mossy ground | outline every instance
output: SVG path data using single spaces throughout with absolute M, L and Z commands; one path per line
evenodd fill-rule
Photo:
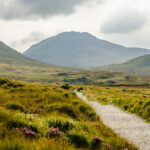
M 111 147 L 115 150 L 122 150 L 126 148 L 129 150 L 136 150 L 137 148 L 132 145 L 125 140 L 121 138 L 103 124 L 101 120 L 97 117 L 95 113 L 90 106 L 89 106 L 76 97 L 72 88 L 67 90 L 61 88 L 63 85 L 53 84 L 29 83 L 17 82 L 11 81 L 7 79 L 1 79 L 0 92 L 0 150 L 58 150 L 91 149 L 95 149 L 92 145 L 92 139 L 97 136 L 103 139 L 103 143 L 99 145 L 96 149 L 106 150 Z M 47 136 L 48 132 L 51 128 L 57 128 L 63 136 L 58 136 L 51 138 L 51 136 Z M 21 132 L 26 128 L 25 130 L 33 131 L 37 136 L 35 137 L 30 137 L 28 132 Z

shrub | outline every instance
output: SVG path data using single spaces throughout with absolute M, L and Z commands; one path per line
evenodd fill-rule
M 105 83 L 110 84 L 115 84 L 116 82 L 112 80 L 109 80 Z
M 104 141 L 99 137 L 94 137 L 92 140 L 92 147 L 96 148 L 100 146 L 100 144 Z
M 51 118 L 48 120 L 48 124 L 50 128 L 51 127 L 59 128 L 59 130 L 66 132 L 66 131 L 71 129 L 74 128 L 74 124 L 73 121 L 67 120 L 66 120 L 63 118 Z
M 41 123 L 39 127 L 39 122 L 35 122 L 37 121 L 30 118 L 26 118 L 28 117 L 26 116 L 22 113 L 16 113 L 18 114 L 13 114 L 13 116 L 8 120 L 7 125 L 12 128 L 25 128 L 25 127 L 35 132 L 43 134 L 42 129 Z
M 71 88 L 72 87 L 68 84 L 65 84 L 60 87 L 67 90 Z
M 68 76 L 70 74 L 64 73 L 59 73 L 56 75 L 61 76 Z
M 16 130 L 21 131 L 23 132 L 25 136 L 32 138 L 36 138 L 40 136 L 41 135 L 37 134 L 31 130 L 30 130 L 26 128 L 16 128 Z
M 53 127 L 49 129 L 48 130 L 46 134 L 46 137 L 51 138 L 60 137 L 64 136 L 64 133 L 58 130 L 60 129 L 56 128 L 53 128 Z
M 13 83 L 9 80 L 6 78 L 0 78 L 0 85 L 2 85 L 6 84 L 8 86 L 13 86 Z
M 80 89 L 79 87 L 77 91 L 79 92 L 83 90 L 83 87 L 80 87 Z
M 65 93 L 64 96 L 68 98 L 69 98 L 69 94 L 67 93 Z
M 79 101 L 77 100 L 73 100 L 72 103 L 74 105 L 78 105 L 79 103 Z
M 95 119 L 96 118 L 96 114 L 91 107 L 83 104 L 80 104 L 79 106 L 79 110 L 83 113 L 87 114 L 86 115 L 92 119 Z
M 90 108 L 90 107 L 83 104 L 80 104 L 79 108 L 81 112 L 82 111 L 84 113 L 86 113 Z
M 21 83 L 17 82 L 13 82 L 6 78 L 0 78 L 0 85 L 7 85 L 9 87 L 14 87 L 14 88 L 18 87 L 22 87 L 25 86 Z
M 11 104 L 7 104 L 6 106 L 8 109 L 19 110 L 23 112 L 24 110 L 24 108 L 21 104 L 17 103 L 9 103 Z
M 73 131 L 69 133 L 68 136 L 72 144 L 73 142 L 77 147 L 81 148 L 84 147 L 88 147 L 89 145 L 89 139 L 84 135 Z
M 59 112 L 65 113 L 69 116 L 74 117 L 72 118 L 77 118 L 73 108 L 71 105 L 69 105 L 65 104 L 67 105 L 62 105 L 59 109 L 58 108 Z

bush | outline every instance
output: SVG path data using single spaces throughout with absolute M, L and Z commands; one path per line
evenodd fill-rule
M 7 125 L 12 128 L 25 128 L 25 127 L 37 133 L 42 133 L 40 134 L 44 133 L 42 131 L 42 127 L 40 127 L 41 125 L 39 127 L 39 122 L 35 122 L 37 121 L 30 118 L 29 119 L 27 115 L 26 117 L 23 113 L 18 113 L 16 114 L 15 114 L 8 120 Z
M 65 113 L 69 116 L 74 117 L 72 118 L 77 118 L 77 117 L 74 111 L 72 106 L 70 105 L 65 104 L 67 105 L 62 105 L 59 109 L 58 108 L 59 112 Z
M 15 87 L 13 88 L 19 87 L 23 87 L 24 85 L 20 83 L 16 82 L 13 82 L 6 78 L 0 78 L 0 85 L 5 85 L 9 87 Z
M 73 100 L 72 103 L 74 105 L 78 105 L 79 103 L 79 101 L 77 100 Z
M 7 104 L 6 106 L 8 109 L 19 110 L 23 112 L 24 110 L 24 108 L 21 104 L 17 103 L 9 103 L 11 104 Z
M 63 132 L 59 131 L 59 129 L 57 128 L 53 128 L 53 127 L 49 129 L 48 130 L 46 134 L 46 137 L 51 138 L 60 137 L 64 136 Z
M 83 87 L 80 87 L 80 89 L 79 87 L 77 91 L 79 92 L 83 90 Z
M 23 132 L 26 137 L 33 138 L 37 138 L 41 135 L 37 134 L 31 130 L 30 130 L 26 128 L 16 128 L 16 130 Z
M 72 87 L 68 84 L 65 84 L 60 87 L 67 90 L 71 88 Z
M 70 132 L 68 135 L 69 139 L 70 139 L 71 143 L 73 143 L 79 148 L 84 148 L 89 146 L 89 140 L 85 135 L 78 133 L 74 132 Z
M 5 84 L 9 86 L 13 86 L 13 83 L 9 80 L 6 78 L 0 78 L 0 85 L 4 85 Z
M 92 147 L 96 148 L 100 146 L 100 144 L 104 141 L 99 137 L 94 137 L 92 140 Z
M 60 128 L 58 129 L 64 132 L 66 132 L 66 131 L 74 128 L 74 124 L 73 121 L 62 119 L 64 118 L 50 118 L 48 121 L 48 123 L 49 127 Z
M 79 110 L 83 113 L 84 113 L 89 117 L 92 119 L 94 119 L 96 116 L 96 114 L 91 107 L 87 106 L 83 104 L 80 104 L 79 106 Z
M 105 83 L 110 84 L 115 84 L 116 82 L 112 80 L 109 80 Z
M 91 108 L 83 104 L 82 103 L 79 107 L 80 111 L 83 111 L 81 112 L 85 113 Z

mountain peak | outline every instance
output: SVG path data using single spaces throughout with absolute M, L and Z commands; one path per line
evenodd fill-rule
M 0 45 L 6 45 L 4 42 L 0 41 Z
M 60 37 L 67 38 L 67 37 L 71 38 L 69 37 L 74 38 L 89 38 L 94 39 L 92 38 L 97 39 L 96 37 L 91 34 L 87 32 L 80 32 L 72 31 L 70 32 L 63 32 L 57 35 L 56 37 Z
M 53 64 L 70 67 L 92 67 L 108 65 L 112 64 L 116 64 L 124 62 L 130 59 L 150 53 L 150 51 L 144 49 L 128 48 L 112 43 L 107 41 L 101 40 L 87 32 L 77 32 L 74 31 L 70 32 L 64 32 L 57 35 L 53 37 L 51 37 L 32 46 L 24 53 L 25 55 L 31 58 L 40 60 L 48 63 Z

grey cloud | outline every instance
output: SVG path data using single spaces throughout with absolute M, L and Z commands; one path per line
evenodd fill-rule
M 76 6 L 86 2 L 93 1 L 91 0 L 0 0 L 0 17 L 6 19 L 30 19 L 39 17 L 44 18 L 55 15 L 59 15 L 62 14 L 67 15 L 74 12 Z M 100 1 L 102 0 L 98 0 L 96 1 Z
M 147 22 L 147 17 L 139 11 L 137 10 L 123 10 L 121 11 L 120 11 L 111 16 L 111 18 L 106 22 L 102 25 L 101 30 L 103 33 L 108 34 L 112 34 L 114 33 L 119 34 L 123 34 L 132 32 L 140 29 L 144 27 L 144 26 Z M 122 12 L 124 13 L 121 13 Z
M 33 43 L 31 44 L 39 42 L 45 38 L 45 35 L 42 33 L 38 31 L 33 31 L 30 35 L 20 40 L 15 41 L 10 44 L 12 47 L 17 47 L 15 46 L 22 45 L 30 44 Z
M 38 31 L 34 31 L 30 34 L 31 35 L 21 40 L 22 45 L 23 44 L 27 44 L 28 42 L 32 43 L 30 42 L 34 43 L 32 42 L 38 42 L 44 39 L 45 35 L 42 33 Z

